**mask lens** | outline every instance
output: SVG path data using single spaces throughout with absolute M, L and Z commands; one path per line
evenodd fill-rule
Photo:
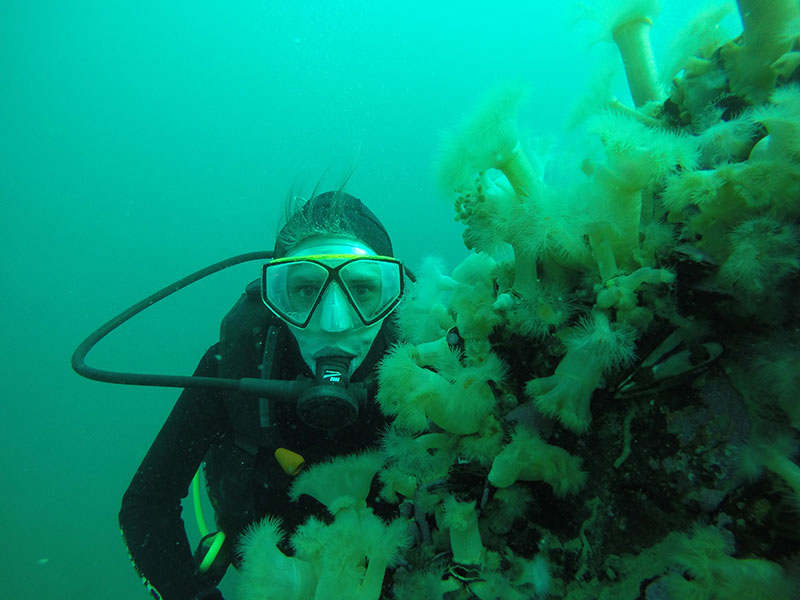
M 284 319 L 296 325 L 301 326 L 307 321 L 316 305 L 328 277 L 328 271 L 324 266 L 306 261 L 271 264 L 265 269 L 264 278 L 264 298 L 267 304 Z
M 400 264 L 394 262 L 363 259 L 353 261 L 343 266 L 339 274 L 342 282 L 346 288 L 356 310 L 364 323 L 370 323 L 384 316 L 394 305 L 399 298 L 402 290 L 402 276 Z

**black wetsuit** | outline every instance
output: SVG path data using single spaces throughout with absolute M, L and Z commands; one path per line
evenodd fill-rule
M 374 373 L 376 364 L 394 340 L 393 328 L 385 322 L 368 355 L 350 380 L 370 382 L 366 408 L 361 410 L 356 424 L 331 432 L 311 428 L 298 421 L 293 403 L 272 403 L 275 426 L 266 443 L 254 444 L 252 432 L 241 432 L 242 414 L 253 414 L 252 420 L 258 421 L 259 399 L 252 397 L 233 397 L 226 392 L 201 389 L 185 389 L 140 466 L 123 498 L 120 524 L 134 564 L 147 583 L 165 600 L 188 600 L 217 583 L 198 575 L 181 516 L 181 500 L 186 496 L 194 475 L 205 458 L 210 497 L 217 510 L 218 525 L 227 533 L 226 552 L 233 554 L 236 539 L 246 525 L 268 514 L 281 516 L 286 531 L 291 531 L 310 514 L 325 514 L 320 505 L 306 496 L 294 504 L 285 496 L 292 479 L 281 470 L 273 455 L 275 446 L 283 446 L 301 454 L 309 465 L 331 456 L 350 453 L 375 444 L 386 422 L 374 401 Z M 250 348 L 238 349 L 236 364 L 232 369 L 224 354 L 231 352 L 229 344 L 217 343 L 204 356 L 194 374 L 201 376 L 235 376 L 258 377 L 265 324 L 277 324 L 262 305 L 256 309 L 262 320 L 260 326 L 244 328 L 255 335 L 237 341 Z M 277 323 L 281 333 L 277 362 L 272 371 L 279 379 L 292 380 L 299 375 L 311 376 L 294 339 L 283 324 Z M 241 407 L 245 407 L 244 413 L 235 414 Z

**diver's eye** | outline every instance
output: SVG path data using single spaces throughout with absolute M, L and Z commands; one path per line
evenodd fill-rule
M 307 285 L 303 286 L 298 286 L 291 289 L 290 294 L 295 297 L 304 299 L 313 298 L 316 294 L 318 290 L 318 286 Z
M 365 284 L 359 284 L 351 285 L 350 288 L 351 292 L 356 296 L 360 297 L 364 297 L 375 293 L 377 288 L 373 285 L 363 283 Z
M 299 282 L 289 286 L 287 293 L 289 301 L 294 311 L 300 311 L 309 310 L 315 301 L 320 291 L 320 285 L 309 282 Z

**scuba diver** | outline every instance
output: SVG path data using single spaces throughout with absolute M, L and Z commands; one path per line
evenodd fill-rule
M 360 200 L 342 191 L 316 194 L 289 217 L 277 237 L 273 258 L 263 266 L 261 280 L 252 282 L 221 324 L 220 340 L 204 354 L 193 377 L 247 378 L 310 383 L 291 401 L 208 387 L 185 387 L 125 492 L 119 517 L 122 532 L 135 566 L 154 597 L 166 600 L 222 600 L 218 585 L 230 563 L 237 564 L 236 541 L 245 528 L 268 514 L 280 516 L 288 533 L 312 514 L 322 514 L 321 506 L 307 496 L 290 503 L 286 492 L 301 466 L 373 446 L 386 422 L 374 400 L 377 384 L 374 367 L 397 337 L 389 315 L 398 304 L 404 288 L 404 267 L 394 256 L 391 241 L 381 222 Z M 207 488 L 224 540 L 209 557 L 209 539 L 192 553 L 181 517 L 181 502 L 202 462 L 205 466 Z

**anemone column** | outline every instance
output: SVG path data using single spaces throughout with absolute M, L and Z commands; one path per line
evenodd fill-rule
M 652 26 L 652 20 L 645 16 L 636 16 L 616 24 L 611 32 L 622 58 L 629 86 L 635 106 L 640 107 L 651 101 L 660 101 L 662 95 L 659 88 L 655 61 L 650 40 L 650 30 Z

